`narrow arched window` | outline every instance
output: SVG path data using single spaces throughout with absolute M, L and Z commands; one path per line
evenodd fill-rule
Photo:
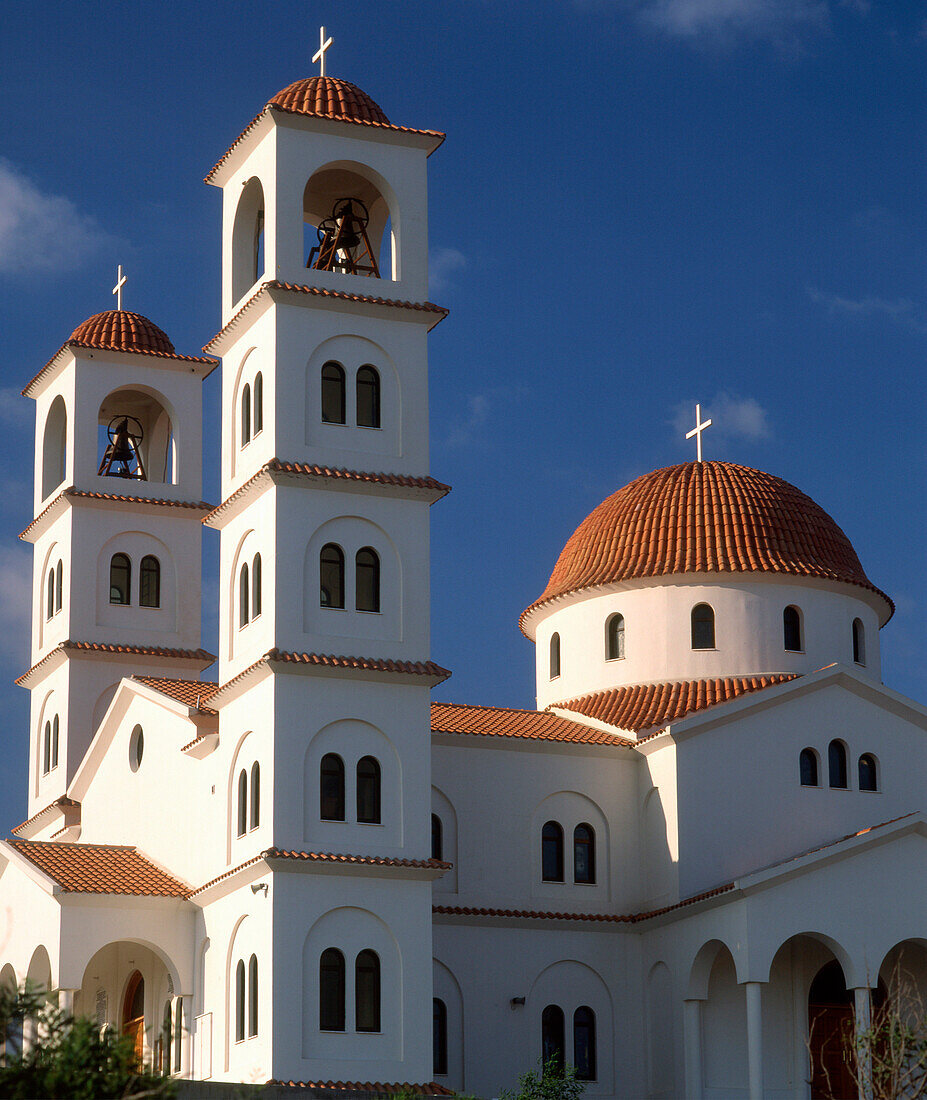
M 797 607 L 790 605 L 783 610 L 783 631 L 784 647 L 785 651 L 799 652 L 803 650 L 801 615 Z
M 235 992 L 235 1039 L 238 1043 L 245 1039 L 245 991 L 246 984 L 245 965 L 243 960 L 239 960 L 236 969 Z
M 559 633 L 554 632 L 550 638 L 549 655 L 549 678 L 552 679 L 559 677 L 561 672 L 560 645 L 560 638 Z
M 260 616 L 262 608 L 262 563 L 260 553 L 256 553 L 252 562 L 251 581 L 251 616 L 252 620 Z
M 359 368 L 356 377 L 356 400 L 357 426 L 380 428 L 380 378 L 378 373 L 372 366 L 366 365 Z
M 262 373 L 258 372 L 254 378 L 253 397 L 253 433 L 256 437 L 263 429 L 263 382 Z
M 380 959 L 374 951 L 367 949 L 358 954 L 355 964 L 355 1027 L 358 1032 L 377 1032 L 381 1031 L 380 1018 Z
M 260 767 L 258 761 L 252 765 L 251 772 L 250 811 L 249 821 L 250 829 L 254 829 L 258 827 L 260 823 Z
M 366 755 L 358 762 L 356 774 L 357 820 L 362 823 L 381 823 L 381 774 L 379 764 L 375 758 Z
M 320 1029 L 327 1031 L 345 1031 L 345 960 L 340 950 L 333 948 L 324 950 L 320 958 L 319 977 L 319 1011 Z
M 63 563 L 59 559 L 56 569 L 56 584 L 55 607 L 56 612 L 61 610 L 63 602 Z
M 443 859 L 443 829 L 440 817 L 436 814 L 432 813 L 431 818 L 431 858 L 439 860 Z
M 49 570 L 47 578 L 46 618 L 47 620 L 51 619 L 54 613 L 54 585 L 55 583 L 54 572 L 53 568 Z
M 593 828 L 589 825 L 585 823 L 576 826 L 574 830 L 574 883 L 594 884 L 596 880 L 595 873 L 595 834 Z
M 258 1033 L 258 961 L 254 953 L 249 959 L 248 990 L 248 1037 L 255 1037 Z
M 356 553 L 356 609 L 360 611 L 373 612 L 380 612 L 380 562 L 377 554 L 371 547 L 364 547 Z
M 173 1070 L 174 1073 L 179 1073 L 182 1066 L 183 1015 L 183 1001 L 181 997 L 176 998 L 175 1015 L 174 1047 Z
M 447 1010 L 445 1002 L 438 998 L 433 998 L 433 1075 L 446 1075 L 448 1071 L 447 1050 Z
M 581 1006 L 573 1014 L 573 1063 L 575 1067 L 577 1079 L 590 1081 L 596 1079 L 596 1025 L 595 1014 L 589 1006 Z
M 52 771 L 58 766 L 59 750 L 59 716 L 55 714 L 52 721 L 51 740 L 51 754 L 50 767 Z
M 250 590 L 249 567 L 247 563 L 243 563 L 241 567 L 239 579 L 239 624 L 241 628 L 249 623 L 250 607 Z
M 840 789 L 847 789 L 848 785 L 847 752 L 843 742 L 835 739 L 830 744 L 828 750 L 829 780 L 830 787 Z
M 337 363 L 331 361 L 324 364 L 321 373 L 321 406 L 322 420 L 328 423 L 345 424 L 345 374 L 343 368 Z
M 330 753 L 323 756 L 320 769 L 320 816 L 322 820 L 345 821 L 345 773 L 344 764 L 340 756 Z
M 145 555 L 140 564 L 140 584 L 139 601 L 141 606 L 156 608 L 160 607 L 160 563 L 157 557 L 151 555 Z
M 44 727 L 42 743 L 42 771 L 43 775 L 47 775 L 51 767 L 51 722 L 47 721 Z
M 171 1071 L 172 1055 L 172 1038 L 173 1018 L 171 1001 L 169 999 L 165 1004 L 162 1019 L 162 1026 L 160 1040 L 161 1049 L 160 1072 L 164 1075 L 169 1075 Z
M 875 757 L 871 754 L 867 753 L 860 756 L 858 764 L 859 791 L 878 791 L 877 763 Z
M 852 630 L 853 658 L 854 662 L 861 665 L 865 665 L 866 661 L 865 642 L 865 630 L 862 622 L 859 618 L 853 619 Z
M 608 617 L 606 624 L 606 660 L 612 660 L 625 658 L 625 623 L 623 615 L 616 613 Z
M 563 853 L 563 831 L 558 822 L 548 821 L 542 828 L 542 880 L 552 882 L 564 882 Z
M 344 556 L 342 550 L 337 545 L 329 543 L 323 546 L 320 555 L 320 604 L 323 607 L 344 609 Z
M 239 774 L 237 798 L 237 835 L 240 837 L 244 835 L 247 829 L 247 772 L 243 770 Z
M 558 1005 L 548 1005 L 543 1009 L 541 1022 L 542 1036 L 542 1055 L 544 1067 L 553 1060 L 555 1064 L 554 1069 L 562 1073 L 565 1062 L 565 1022 L 563 1010 Z
M 249 384 L 245 384 L 242 391 L 241 402 L 241 445 L 244 446 L 251 441 L 251 388 Z
M 121 552 L 112 556 L 110 566 L 110 604 L 126 605 L 130 604 L 131 566 L 129 557 Z
M 713 609 L 708 604 L 702 603 L 694 607 L 691 614 L 691 646 L 692 650 L 715 649 L 715 618 Z
M 818 760 L 816 752 L 810 748 L 804 748 L 800 754 L 800 781 L 802 786 L 808 786 L 817 787 L 819 783 L 818 774 Z

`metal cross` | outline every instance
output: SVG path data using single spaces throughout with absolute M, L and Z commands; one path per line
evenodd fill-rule
M 324 25 L 320 29 L 320 45 L 319 50 L 312 56 L 312 62 L 320 61 L 320 74 L 323 78 L 326 75 L 325 70 L 325 54 L 328 49 L 333 43 L 333 38 L 329 37 L 326 41 Z
M 127 277 L 123 274 L 123 270 L 121 264 L 118 267 L 117 282 L 112 291 L 117 297 L 117 309 L 122 312 L 122 288 L 127 281 Z
M 697 461 L 702 463 L 702 442 L 701 433 L 713 424 L 711 419 L 701 422 L 700 404 L 696 404 L 696 427 L 687 433 L 685 438 L 688 440 L 694 436 L 697 438 Z

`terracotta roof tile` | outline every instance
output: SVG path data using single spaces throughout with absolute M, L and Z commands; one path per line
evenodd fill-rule
M 389 672 L 437 677 L 443 680 L 452 674 L 432 661 L 413 661 L 354 657 L 290 652 L 273 649 L 266 654 L 264 659 L 275 662 L 294 663 L 328 667 Z
M 824 510 L 792 484 L 759 470 L 723 462 L 692 462 L 656 470 L 635 480 L 606 499 L 580 525 L 565 545 L 542 596 L 524 612 L 521 623 L 537 607 L 559 596 L 601 585 L 636 579 L 682 574 L 769 573 L 818 578 L 858 585 L 884 598 L 893 611 L 890 599 L 869 581 L 847 536 Z
M 59 644 L 23 674 L 14 681 L 21 686 L 38 668 L 62 651 L 77 651 L 89 653 L 119 654 L 160 657 L 176 659 L 203 661 L 207 666 L 215 662 L 216 656 L 203 649 L 192 650 L 177 648 L 150 646 L 137 646 L 66 640 Z
M 223 881 L 231 877 L 241 871 L 263 860 L 263 854 L 259 854 L 232 868 L 226 871 L 193 890 L 190 896 L 194 896 Z
M 67 892 L 101 894 L 122 894 L 189 898 L 190 888 L 154 865 L 134 847 L 23 840 L 13 838 L 7 842 Z
M 409 1094 L 431 1096 L 452 1096 L 456 1095 L 453 1091 L 433 1082 L 425 1084 L 333 1081 L 310 1082 L 276 1079 L 270 1079 L 268 1085 L 298 1089 L 336 1090 L 340 1091 L 370 1093 L 385 1095 Z
M 20 534 L 19 538 L 25 540 L 27 536 L 45 517 L 53 509 L 64 499 L 88 499 L 186 509 L 209 512 L 214 506 L 206 502 L 178 501 L 168 499 L 106 493 L 78 489 L 72 486 L 61 491 Z
M 622 729 L 638 732 L 677 721 L 688 714 L 727 702 L 740 696 L 795 679 L 797 674 L 773 674 L 760 676 L 635 685 L 598 692 L 556 704 L 556 709 L 569 710 Z
M 61 796 L 29 818 L 20 823 L 11 830 L 14 833 L 18 833 L 34 823 L 44 816 L 56 810 L 69 808 L 80 807 L 80 803 L 65 796 Z
M 437 859 L 405 859 L 401 858 L 328 853 L 321 853 L 293 850 L 288 850 L 272 847 L 261 853 L 264 858 L 356 864 L 363 865 L 446 870 L 452 869 L 453 864 Z
M 431 728 L 433 732 L 509 737 L 526 739 L 577 743 L 633 746 L 635 742 L 611 733 L 592 728 L 579 722 L 544 712 L 495 707 L 440 703 L 431 703 Z
M 218 715 L 216 710 L 205 705 L 220 686 L 217 683 L 175 678 L 164 678 L 136 675 L 131 678 L 207 715 Z

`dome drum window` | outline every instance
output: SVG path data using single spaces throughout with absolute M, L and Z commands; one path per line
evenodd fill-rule
M 789 652 L 803 652 L 804 648 L 802 633 L 802 618 L 800 609 L 795 606 L 791 605 L 785 608 L 783 612 L 783 641 L 784 649 Z
M 715 616 L 712 607 L 705 603 L 700 603 L 693 608 L 691 614 L 691 649 L 696 650 L 712 650 L 716 648 L 715 635 Z
M 606 622 L 606 660 L 616 660 L 625 658 L 625 621 L 623 615 L 616 613 L 609 616 Z
M 558 678 L 561 673 L 561 653 L 560 634 L 555 632 L 550 638 L 549 651 L 549 678 L 552 680 Z
M 863 623 L 859 618 L 854 618 L 852 625 L 852 640 L 853 660 L 857 665 L 865 666 L 866 662 L 865 629 Z

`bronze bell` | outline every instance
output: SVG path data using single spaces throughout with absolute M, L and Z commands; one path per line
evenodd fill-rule
M 135 460 L 135 451 L 129 430 L 127 418 L 123 418 L 116 427 L 113 438 L 111 460 L 114 463 L 129 465 Z

